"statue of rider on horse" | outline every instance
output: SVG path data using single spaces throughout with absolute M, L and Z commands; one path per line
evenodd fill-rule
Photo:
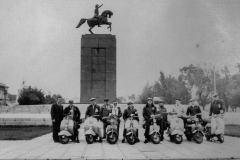
M 112 24 L 110 21 L 109 23 L 107 18 L 112 18 L 110 17 L 114 14 L 109 10 L 107 10 L 103 11 L 101 15 L 99 17 L 99 13 L 98 9 L 103 5 L 96 5 L 95 8 L 94 13 L 94 17 L 89 19 L 82 18 L 79 23 L 76 27 L 77 28 L 78 28 L 87 21 L 88 24 L 90 28 L 89 30 L 92 35 L 94 33 L 91 30 L 96 26 L 94 25 L 98 25 L 98 27 L 102 27 L 99 25 L 109 25 L 108 28 L 110 28 L 110 32 L 111 30 L 111 24 Z

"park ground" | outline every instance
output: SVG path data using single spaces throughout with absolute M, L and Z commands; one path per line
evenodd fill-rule
M 222 143 L 216 142 L 209 142 L 204 139 L 203 144 L 197 144 L 193 141 L 189 142 L 184 138 L 184 141 L 178 145 L 174 143 L 170 142 L 169 138 L 165 134 L 165 140 L 159 144 L 155 145 L 151 143 L 144 144 L 144 135 L 143 137 L 144 130 L 140 127 L 139 134 L 140 140 L 141 142 L 134 145 L 130 145 L 127 143 L 121 143 L 122 134 L 120 134 L 120 139 L 117 144 L 113 145 L 108 144 L 106 140 L 103 140 L 103 143 L 95 143 L 90 145 L 86 143 L 84 134 L 82 129 L 78 130 L 80 131 L 79 139 L 80 137 L 80 144 L 71 142 L 65 145 L 58 143 L 53 142 L 51 133 L 46 134 L 31 140 L 18 140 L 12 141 L 6 140 L 0 141 L 0 159 L 76 159 L 112 159 L 110 158 L 117 159 L 173 159 L 177 158 L 184 159 L 200 159 L 204 158 L 208 159 L 225 158 L 240 158 L 239 146 L 240 142 L 240 138 L 225 136 L 225 142 L 221 144 Z M 119 131 L 122 133 L 122 126 Z M 228 127 L 225 128 L 228 130 Z

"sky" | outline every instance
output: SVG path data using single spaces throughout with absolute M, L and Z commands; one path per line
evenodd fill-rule
M 161 70 L 167 75 L 172 74 L 178 77 L 180 68 L 192 64 L 196 65 L 205 63 L 214 65 L 219 69 L 227 65 L 231 73 L 237 73 L 236 63 L 240 62 L 239 50 L 240 52 L 240 21 L 239 17 L 240 13 L 240 1 L 236 0 L 124 0 L 93 0 L 89 1 L 83 0 L 9 0 L 0 0 L 0 82 L 9 86 L 9 93 L 16 94 L 21 87 L 22 80 L 25 80 L 27 86 L 35 86 L 47 93 L 51 92 L 51 94 L 58 93 L 67 98 L 80 97 L 80 49 L 81 36 L 85 34 L 89 34 L 87 24 L 83 24 L 79 29 L 75 28 L 81 18 L 89 18 L 93 17 L 95 4 L 104 4 L 98 11 L 111 10 L 114 14 L 109 20 L 112 24 L 112 33 L 107 28 L 107 26 L 97 27 L 92 30 L 96 34 L 109 34 L 116 35 L 117 43 L 117 96 L 124 96 L 134 94 L 139 95 L 147 82 L 151 84 L 158 80 Z

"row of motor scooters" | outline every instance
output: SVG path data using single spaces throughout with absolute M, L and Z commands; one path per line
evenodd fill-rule
M 181 115 L 172 114 L 171 118 L 168 115 L 168 122 L 167 122 L 170 126 L 170 130 L 169 134 L 170 140 L 175 142 L 177 144 L 181 144 L 183 140 L 183 135 L 185 135 L 187 140 L 189 141 L 194 140 L 197 144 L 201 144 L 203 142 L 203 138 L 205 134 L 205 136 L 208 142 L 209 141 L 211 140 L 215 141 L 215 136 L 219 142 L 222 143 L 224 142 L 224 128 L 223 115 L 221 114 L 217 114 L 213 115 L 206 121 L 201 119 L 196 116 L 198 115 L 192 116 L 184 117 Z M 185 117 L 186 121 L 185 128 L 184 125 L 183 117 L 184 119 Z
M 204 127 L 204 122 L 196 116 L 185 117 L 171 113 L 167 112 L 160 115 L 155 115 L 151 117 L 150 122 L 149 136 L 152 143 L 159 144 L 161 140 L 160 127 L 157 121 L 158 118 L 162 119 L 163 127 L 169 126 L 168 135 L 171 141 L 177 144 L 181 144 L 183 140 L 183 135 L 185 135 L 187 140 L 190 141 L 193 139 L 198 144 L 202 143 L 204 135 L 208 141 L 212 140 L 215 136 L 219 142 L 222 143 L 224 142 L 224 128 L 223 115 L 221 114 L 211 116 L 209 120 Z M 84 127 L 85 138 L 88 144 L 92 144 L 94 142 L 99 138 L 96 130 L 98 125 L 98 121 L 99 115 L 89 116 L 86 120 L 81 118 L 81 122 L 85 124 Z M 67 144 L 70 140 L 75 141 L 76 137 L 74 133 L 74 121 L 68 116 L 63 119 L 61 123 L 59 135 L 59 139 L 62 144 Z M 119 137 L 117 128 L 118 124 L 118 117 L 113 115 L 109 115 L 111 116 L 101 118 L 106 120 L 107 125 L 106 132 L 106 139 L 109 144 L 115 144 L 118 140 Z M 134 119 L 138 116 L 132 114 L 124 123 L 124 129 L 126 129 L 126 139 L 131 146 L 137 142 L 138 121 Z M 183 118 L 186 118 L 186 123 L 184 128 L 184 123 Z

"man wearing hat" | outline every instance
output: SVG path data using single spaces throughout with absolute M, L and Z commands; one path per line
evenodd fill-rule
M 110 114 L 111 114 L 113 106 L 111 104 L 110 106 L 109 99 L 104 99 L 104 104 L 102 107 L 101 105 L 100 114 L 102 118 L 104 117 L 108 117 L 109 115 Z M 107 123 L 106 119 L 104 119 L 102 120 L 103 124 L 103 139 L 107 138 L 106 137 L 106 133 Z
M 69 102 L 69 106 L 64 109 L 64 115 L 65 117 L 68 116 L 74 121 L 74 133 L 76 137 L 76 142 L 79 143 L 78 134 L 79 136 L 78 127 L 77 129 L 77 124 L 81 122 L 80 121 L 81 114 L 78 108 L 79 107 L 74 106 L 73 103 L 74 103 L 73 100 L 70 100 Z
M 119 108 L 118 103 L 119 102 L 115 101 L 113 103 L 112 113 L 111 111 L 112 115 L 114 115 L 118 117 L 118 130 L 117 128 L 118 132 L 118 136 L 119 134 L 120 120 L 121 116 L 122 118 L 122 113 L 120 107 Z
M 58 132 L 59 133 L 60 132 L 60 128 L 61 122 L 63 119 L 63 106 L 61 104 L 61 97 L 57 97 L 57 101 L 56 103 L 52 105 L 51 109 L 51 113 L 50 111 L 52 120 L 53 132 L 53 138 L 54 142 L 59 142 Z
M 135 110 L 132 102 L 131 102 L 126 103 L 128 104 L 128 108 L 124 110 L 123 117 L 124 121 L 125 121 L 130 117 L 132 116 L 130 115 L 138 116 L 136 108 Z M 126 142 L 125 141 L 126 134 L 126 130 L 124 126 L 123 134 L 123 138 L 122 143 Z M 136 142 L 140 142 L 139 138 L 138 137 L 138 131 L 137 129 L 136 138 Z M 139 123 L 139 118 L 137 117 L 135 117 L 134 120 L 137 120 Z
M 145 120 L 146 127 L 145 128 L 145 134 L 144 132 L 145 139 L 144 143 L 148 143 L 149 140 L 150 142 L 149 131 L 151 120 L 151 118 L 155 115 L 157 110 L 156 106 L 153 105 L 153 101 L 152 98 L 148 98 L 147 100 L 147 104 L 146 105 L 143 109 L 143 112 L 142 113 Z
M 88 119 L 86 118 L 92 116 L 96 115 L 96 117 L 95 118 L 99 121 L 101 117 L 100 116 L 100 106 L 96 104 L 96 98 L 91 98 L 90 100 L 90 104 L 87 108 L 85 115 L 85 119 Z M 102 142 L 102 136 L 100 128 L 98 126 L 94 126 L 94 128 L 93 128 L 95 133 L 98 134 L 99 140 L 99 142 Z
M 213 100 L 210 105 L 209 113 L 209 117 L 213 115 L 214 114 L 223 114 L 225 113 L 225 109 L 224 102 L 221 100 L 219 98 L 217 93 L 214 93 L 212 97 L 213 99 Z M 204 127 L 203 131 L 205 132 L 206 130 L 205 125 L 206 127 L 206 124 L 211 122 L 211 120 L 209 119 L 204 119 L 202 124 Z
M 159 131 L 161 135 L 161 140 L 162 142 L 164 138 L 163 134 L 164 136 L 164 130 L 166 127 L 165 123 L 167 122 L 165 119 L 165 117 L 163 117 L 163 113 L 166 113 L 167 111 L 165 107 L 164 106 L 164 102 L 165 101 L 161 100 L 160 99 L 159 106 L 157 109 L 156 114 L 160 114 L 161 116 L 162 117 L 157 119 L 157 123 L 160 127 L 160 131 Z
M 213 101 L 210 106 L 209 115 L 210 116 L 212 116 L 212 114 L 218 114 L 222 113 L 222 115 L 225 111 L 225 107 L 223 101 L 219 99 L 218 94 L 215 93 L 213 96 Z

